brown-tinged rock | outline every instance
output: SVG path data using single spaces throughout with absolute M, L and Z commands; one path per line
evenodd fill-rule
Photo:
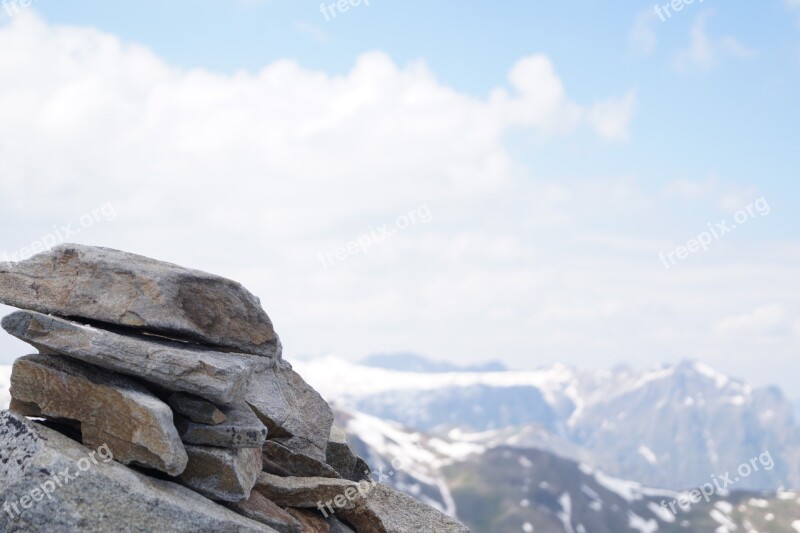
M 21 262 L 0 264 L 0 302 L 14 307 L 67 317 L 75 317 L 154 332 L 177 338 L 253 354 L 280 358 L 281 346 L 270 319 L 261 307 L 258 299 L 240 284 L 222 277 L 133 254 L 111 249 L 65 243 Z
M 225 422 L 226 418 L 225 414 L 214 404 L 202 398 L 186 393 L 173 393 L 166 401 L 175 413 L 179 414 L 194 422 L 201 424 L 216 425 Z
M 330 527 L 326 521 L 318 514 L 307 510 L 301 509 L 287 508 L 286 511 L 294 517 L 297 521 L 301 523 L 303 533 L 330 533 Z
M 169 407 L 137 383 L 129 379 L 83 363 L 56 356 L 44 355 L 33 355 L 19 358 L 13 365 L 10 393 L 16 401 L 35 405 L 42 416 L 80 421 L 83 444 L 96 448 L 103 444 L 108 445 L 117 461 L 127 464 L 135 464 L 159 470 L 174 476 L 180 474 L 187 465 L 187 455 L 173 422 L 172 412 Z
M 256 491 L 252 491 L 250 498 L 246 501 L 235 503 L 228 503 L 227 506 L 232 510 L 246 517 L 269 526 L 281 533 L 303 533 L 302 525 L 294 518 L 280 507 L 266 498 Z

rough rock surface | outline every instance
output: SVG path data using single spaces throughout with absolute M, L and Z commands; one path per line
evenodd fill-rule
M 359 531 L 368 531 L 372 533 L 402 533 L 421 531 L 443 533 L 469 533 L 469 529 L 459 522 L 450 517 L 439 512 L 411 497 L 396 491 L 387 485 L 379 484 L 366 495 L 366 501 L 352 508 L 343 508 L 337 511 L 340 516 Z
M 348 443 L 346 435 L 343 430 L 334 425 L 332 426 L 326 453 L 326 462 L 339 473 L 341 477 L 357 481 L 363 478 L 355 476 L 355 472 L 358 458 L 354 453 Z
M 331 515 L 327 517 L 326 516 L 325 520 L 329 527 L 329 533 L 355 533 L 354 530 L 349 527 L 334 516 Z
M 275 367 L 264 371 L 256 372 L 253 376 L 246 396 L 246 400 L 268 429 L 272 438 L 296 438 L 290 444 L 300 443 L 302 450 L 297 450 L 324 463 L 328 440 L 333 422 L 333 413 L 325 400 L 294 371 L 289 363 L 281 360 Z M 314 447 L 306 446 L 305 442 L 310 443 Z
M 2 320 L 3 328 L 39 349 L 41 354 L 18 359 L 11 373 L 11 408 L 17 414 L 41 419 L 36 423 L 11 413 L 0 413 L 0 492 L 6 500 L 0 512 L 0 531 L 183 532 L 375 533 L 382 531 L 466 531 L 433 509 L 379 488 L 370 477 L 369 466 L 352 452 L 345 435 L 333 425 L 332 408 L 281 357 L 281 345 L 269 319 L 256 298 L 237 283 L 217 276 L 113 250 L 66 244 L 21 263 L 0 265 L 0 302 L 26 308 Z
M 320 505 L 338 498 L 342 504 L 336 503 L 337 507 L 353 507 L 362 496 L 359 492 L 359 486 L 353 482 L 341 479 L 304 477 L 282 477 L 262 472 L 259 476 L 254 489 L 265 497 L 281 506 L 318 509 Z M 372 484 L 364 482 L 362 492 L 368 491 Z
M 312 446 L 302 440 L 300 444 L 292 444 L 292 439 L 271 439 L 266 442 L 263 449 L 263 456 L 264 470 L 270 473 L 283 476 L 296 476 L 337 478 L 342 477 L 331 466 L 310 456 L 303 452 L 304 448 L 300 445 Z M 311 454 L 316 455 L 313 450 Z
M 330 533 L 330 525 L 318 514 L 307 510 L 301 509 L 288 508 L 287 512 L 291 514 L 297 521 L 301 523 L 303 529 L 303 533 Z
M 12 512 L 0 511 L 0 531 L 10 533 L 51 532 L 112 533 L 139 533 L 163 531 L 178 533 L 214 532 L 219 533 L 273 533 L 274 529 L 241 516 L 175 483 L 152 478 L 117 463 L 98 458 L 97 464 L 89 460 L 91 450 L 50 429 L 4 411 L 0 415 L 0 493 Z M 42 494 L 49 489 L 49 495 Z
M 302 525 L 288 513 L 274 503 L 263 496 L 257 491 L 252 491 L 250 499 L 242 502 L 226 504 L 227 506 L 238 513 L 251 519 L 267 525 L 282 533 L 302 533 Z
M 17 401 L 35 405 L 44 416 L 80 421 L 84 445 L 95 448 L 107 443 L 117 460 L 126 464 L 136 464 L 156 469 L 172 475 L 180 474 L 187 465 L 187 456 L 173 423 L 172 413 L 169 407 L 134 381 L 79 362 L 56 356 L 44 355 L 33 355 L 19 358 L 14 364 L 11 382 L 11 395 Z
M 199 424 L 179 415 L 175 416 L 176 427 L 183 442 L 193 444 L 229 448 L 262 448 L 267 437 L 267 429 L 246 403 L 238 407 L 224 408 L 225 422 L 215 425 Z
M 230 502 L 240 502 L 248 499 L 262 467 L 260 450 L 251 448 L 245 448 L 234 450 L 201 446 L 187 445 L 186 449 L 189 459 L 186 469 L 179 477 L 179 481 L 201 494 L 214 500 Z
M 35 312 L 19 311 L 3 318 L 2 327 L 12 335 L 32 345 L 44 353 L 62 354 L 119 373 L 141 378 L 170 390 L 188 392 L 220 403 L 231 404 L 241 401 L 253 371 L 257 369 L 263 370 L 272 366 L 273 362 L 263 357 L 218 352 L 178 342 L 171 342 L 153 337 L 124 335 Z
M 111 324 L 149 330 L 180 338 L 265 356 L 280 357 L 281 346 L 271 321 L 257 298 L 238 283 L 218 276 L 133 254 L 110 249 L 71 244 L 64 244 L 15 264 L 0 264 L 0 302 L 14 307 L 67 317 L 78 317 Z
M 217 406 L 210 402 L 201 398 L 189 394 L 181 393 L 173 393 L 167 400 L 167 404 L 172 408 L 175 413 L 183 416 L 194 422 L 201 424 L 214 425 L 220 424 L 226 421 L 226 416 Z

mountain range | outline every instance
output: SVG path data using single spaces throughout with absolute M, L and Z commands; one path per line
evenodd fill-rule
M 334 356 L 294 362 L 295 369 L 333 404 L 339 426 L 346 431 L 351 445 L 372 467 L 373 477 L 463 520 L 474 532 L 541 532 L 576 533 L 692 531 L 800 532 L 800 495 L 797 490 L 800 441 L 791 403 L 775 387 L 755 388 L 694 361 L 640 371 L 621 366 L 608 371 L 586 371 L 558 365 L 534 371 L 511 371 L 498 364 L 465 368 L 433 362 L 412 354 L 377 355 L 357 364 Z M 6 403 L 9 367 L 0 367 L 0 401 Z

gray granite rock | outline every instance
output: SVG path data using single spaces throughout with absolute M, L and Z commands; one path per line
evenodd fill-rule
M 328 478 L 302 477 L 282 477 L 263 472 L 258 477 L 254 490 L 280 506 L 302 508 L 311 508 L 323 511 L 326 503 L 331 502 L 337 508 L 353 508 L 363 496 L 363 492 L 368 491 L 372 484 L 364 482 L 360 493 L 358 484 L 347 480 Z
M 186 449 L 189 459 L 186 469 L 178 478 L 181 483 L 207 497 L 215 500 L 229 502 L 240 502 L 248 499 L 262 467 L 260 449 L 246 448 L 235 450 L 202 446 L 187 445 Z
M 187 455 L 174 424 L 170 408 L 140 385 L 132 380 L 80 362 L 49 355 L 32 355 L 17 359 L 13 366 L 10 392 L 13 399 L 26 405 L 28 410 L 37 408 L 41 416 L 80 421 L 83 444 L 92 447 L 108 444 L 116 460 L 125 464 L 135 464 L 159 470 L 174 476 L 181 473 L 187 465 Z
M 19 263 L 0 263 L 0 302 L 14 307 L 67 317 L 74 317 L 162 333 L 169 336 L 254 354 L 280 358 L 281 346 L 270 319 L 261 307 L 259 300 L 239 283 L 218 276 L 133 254 L 110 249 L 71 244 L 64 244 Z
M 274 365 L 274 361 L 258 356 L 218 352 L 184 343 L 171 342 L 151 336 L 125 335 L 30 311 L 18 311 L 2 319 L 2 327 L 12 335 L 32 345 L 44 353 L 62 354 L 113 371 L 142 379 L 156 384 L 168 390 L 186 392 L 221 403 L 232 404 L 242 400 L 250 377 L 254 370 L 265 370 Z
M 263 448 L 267 435 L 267 429 L 246 403 L 238 407 L 223 408 L 225 422 L 215 425 L 199 424 L 179 415 L 175 415 L 175 424 L 183 443 L 212 446 L 226 448 Z
M 293 443 L 293 439 L 272 439 L 265 442 L 263 449 L 263 457 L 264 471 L 281 476 L 295 476 L 340 478 L 339 473 L 329 465 L 312 457 L 302 451 L 306 447 L 313 446 L 302 440 L 298 443 Z
M 167 403 L 175 413 L 183 416 L 192 421 L 200 424 L 215 425 L 225 422 L 226 418 L 225 414 L 214 404 L 199 397 L 184 393 L 174 393 L 167 399 Z
M 246 400 L 257 415 L 267 427 L 272 438 L 295 438 L 286 445 L 292 446 L 300 444 L 294 451 L 308 456 L 324 463 L 330 430 L 333 423 L 333 413 L 326 401 L 293 370 L 289 362 L 281 361 L 274 368 L 254 373 L 246 395 Z
M 458 521 L 430 507 L 411 497 L 399 492 L 384 484 L 379 484 L 366 494 L 366 499 L 354 507 L 343 507 L 336 512 L 339 516 L 355 528 L 357 532 L 367 531 L 371 533 L 403 533 L 420 531 L 427 531 L 441 533 L 469 533 L 469 529 Z
M 347 442 L 347 438 L 343 430 L 334 425 L 332 426 L 326 453 L 326 462 L 340 474 L 344 478 L 358 481 L 363 477 L 353 478 L 359 458 L 355 454 Z
M 274 533 L 274 529 L 239 515 L 175 483 L 152 478 L 109 460 L 107 455 L 91 450 L 48 428 L 4 411 L 0 413 L 0 494 L 9 511 L 0 511 L 0 531 L 11 533 L 54 532 L 110 533 L 145 533 L 154 532 L 189 533 L 207 532 L 222 533 Z

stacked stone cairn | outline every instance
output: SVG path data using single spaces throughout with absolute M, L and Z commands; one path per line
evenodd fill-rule
M 283 360 L 281 343 L 258 299 L 238 283 L 224 278 L 116 250 L 77 245 L 63 245 L 22 262 L 0 266 L 0 302 L 21 310 L 3 318 L 1 327 L 40 352 L 18 359 L 12 368 L 10 412 L 0 412 L 0 492 L 4 501 L 0 517 L 0 531 L 163 532 L 435 532 L 468 531 L 462 524 L 370 478 L 369 466 L 352 452 L 327 403 Z M 97 461 L 99 450 L 114 460 Z

